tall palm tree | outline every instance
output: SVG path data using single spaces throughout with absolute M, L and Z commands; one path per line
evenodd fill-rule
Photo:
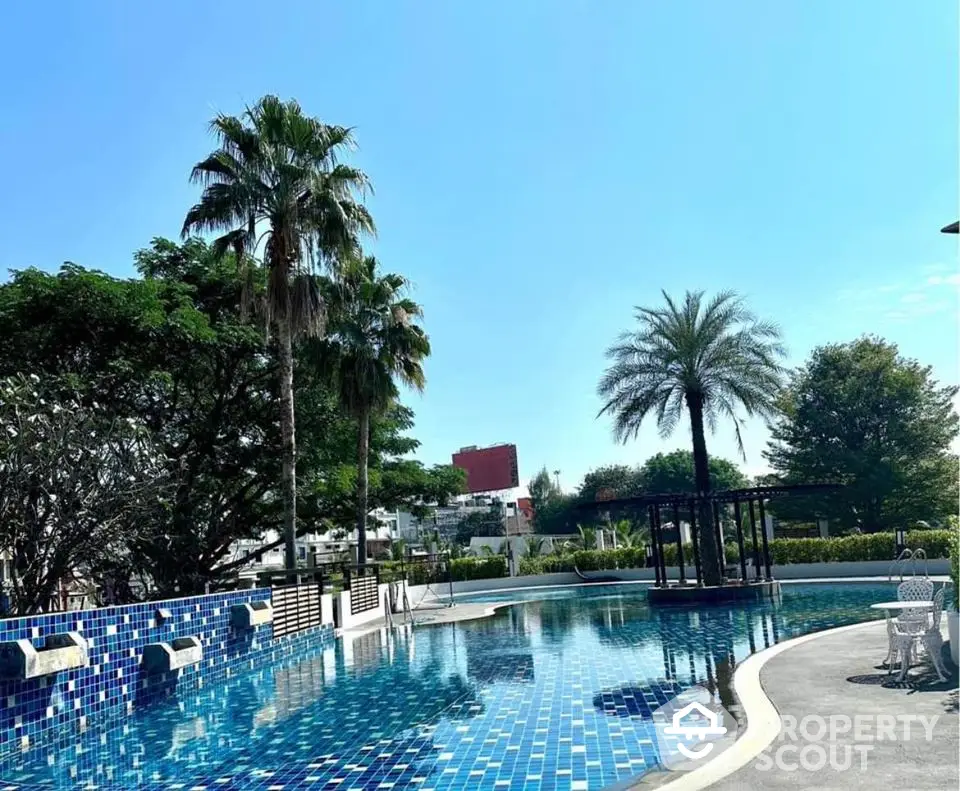
M 420 392 L 426 383 L 421 362 L 430 354 L 429 341 L 422 328 L 414 322 L 422 316 L 422 308 L 416 303 L 403 295 L 408 286 L 406 279 L 396 274 L 380 274 L 376 258 L 353 259 L 343 266 L 339 278 L 321 278 L 321 290 L 328 309 L 327 336 L 311 343 L 321 368 L 334 384 L 343 408 L 358 420 L 358 464 L 356 525 L 358 536 L 358 560 L 362 565 L 366 560 L 366 528 L 368 512 L 368 467 L 371 418 L 385 411 L 399 396 L 397 381 Z
M 704 494 L 710 491 L 710 483 L 705 428 L 714 431 L 719 418 L 732 420 L 740 453 L 744 457 L 739 410 L 750 416 L 770 417 L 784 372 L 780 362 L 785 353 L 776 324 L 758 320 L 736 293 L 727 290 L 706 301 L 703 292 L 687 292 L 681 303 L 662 293 L 666 304 L 660 308 L 636 308 L 637 329 L 623 334 L 606 352 L 611 364 L 600 381 L 598 390 L 605 403 L 599 414 L 612 414 L 616 439 L 622 442 L 636 436 L 644 419 L 654 416 L 663 439 L 672 434 L 685 411 L 690 419 L 697 492 Z M 706 585 L 720 584 L 719 551 L 708 508 L 701 509 L 699 533 Z
M 239 116 L 218 115 L 210 124 L 219 146 L 193 168 L 191 180 L 204 186 L 200 201 L 188 211 L 181 231 L 185 238 L 194 233 L 221 232 L 212 248 L 219 257 L 232 249 L 252 288 L 257 266 L 254 256 L 261 247 L 267 288 L 259 305 L 269 331 L 275 327 L 278 340 L 281 402 L 282 488 L 286 569 L 296 568 L 296 454 L 293 379 L 293 342 L 298 335 L 322 332 L 324 311 L 313 273 L 318 266 L 336 267 L 339 260 L 358 251 L 361 235 L 375 232 L 372 218 L 359 199 L 370 185 L 364 172 L 338 161 L 342 153 L 353 147 L 352 131 L 305 115 L 296 101 L 282 102 L 275 96 L 265 96 Z

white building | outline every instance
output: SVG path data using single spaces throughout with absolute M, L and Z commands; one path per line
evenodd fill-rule
M 348 531 L 333 531 L 325 533 L 308 533 L 296 539 L 297 565 L 307 567 L 314 563 L 352 561 L 357 543 L 357 530 Z M 401 516 L 399 512 L 389 512 L 378 508 L 370 514 L 367 530 L 367 556 L 373 558 L 389 550 L 390 544 L 402 536 L 398 528 Z M 241 573 L 245 576 L 261 571 L 282 569 L 284 565 L 284 546 L 280 544 L 243 567 Z M 261 539 L 246 539 L 234 542 L 225 561 L 239 560 L 243 556 L 256 551 L 262 546 L 276 542 L 281 537 L 278 531 L 268 530 Z
M 491 514 L 492 520 L 499 520 L 501 529 L 508 535 L 520 535 L 532 532 L 528 520 L 513 502 L 506 503 L 488 496 L 466 497 L 448 505 L 435 507 L 431 515 L 422 520 L 405 511 L 388 511 L 382 508 L 371 511 L 367 531 L 367 558 L 375 559 L 389 553 L 391 545 L 401 539 L 409 546 L 428 545 L 436 531 L 444 540 L 452 540 L 460 523 L 468 516 L 476 513 Z M 352 561 L 357 543 L 356 529 L 348 531 L 336 531 L 320 534 L 306 534 L 296 539 L 297 564 L 307 568 L 312 563 Z M 260 571 L 282 569 L 284 565 L 284 548 L 281 543 L 244 567 L 241 572 L 245 577 Z M 226 561 L 235 560 L 279 539 L 281 534 L 270 529 L 261 540 L 241 540 L 233 544 Z

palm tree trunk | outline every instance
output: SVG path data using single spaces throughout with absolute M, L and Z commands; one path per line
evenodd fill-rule
M 686 398 L 691 421 L 695 482 L 697 493 L 702 496 L 710 492 L 709 464 L 705 438 L 703 406 L 702 394 L 696 393 L 687 393 Z M 717 547 L 711 509 L 704 500 L 699 509 L 698 531 L 702 563 L 704 585 L 720 585 L 722 580 L 720 556 L 722 549 Z
M 358 551 L 358 565 L 365 565 L 367 540 L 366 533 L 368 506 L 368 466 L 370 415 L 368 409 L 363 409 L 359 416 L 357 499 L 357 529 Z
M 289 571 L 297 567 L 296 547 L 296 474 L 295 465 L 296 453 L 293 378 L 293 360 L 292 337 L 288 318 L 285 314 L 278 321 L 279 360 L 281 404 L 282 474 L 282 494 L 284 521 L 285 566 Z

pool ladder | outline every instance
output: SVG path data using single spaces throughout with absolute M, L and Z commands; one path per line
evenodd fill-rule
M 912 562 L 912 576 L 917 577 L 917 564 L 918 560 L 922 560 L 923 564 L 923 578 L 929 577 L 926 553 L 922 547 L 915 550 L 905 548 L 890 566 L 888 574 L 888 580 L 892 582 L 895 574 L 899 575 L 899 581 L 903 583 L 904 577 L 904 567 L 908 562 Z
M 393 607 L 396 597 L 397 587 L 391 586 L 390 594 L 388 598 L 388 605 L 386 608 L 386 616 L 385 620 L 388 628 L 401 625 L 395 622 Z M 403 623 L 406 624 L 413 621 L 412 611 L 407 593 L 406 586 L 402 586 L 402 601 Z

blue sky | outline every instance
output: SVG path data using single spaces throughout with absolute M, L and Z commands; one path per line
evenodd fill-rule
M 297 98 L 312 115 L 356 127 L 360 163 L 377 188 L 371 203 L 381 233 L 372 247 L 386 267 L 412 278 L 434 346 L 425 395 L 412 398 L 424 462 L 443 462 L 461 445 L 516 442 L 523 479 L 545 464 L 571 488 L 589 468 L 612 462 L 638 463 L 657 451 L 690 446 L 686 426 L 663 442 L 652 425 L 628 446 L 615 446 L 595 392 L 607 345 L 632 322 L 632 306 L 657 303 L 660 291 L 739 289 L 759 314 L 781 323 L 792 363 L 800 363 L 815 345 L 877 332 L 932 367 L 943 381 L 957 383 L 957 245 L 937 229 L 958 217 L 958 18 L 953 0 L 898 1 L 696 2 L 284 2 L 274 12 L 251 2 L 62 2 L 6 6 L 0 55 L 3 111 L 0 134 L 2 270 L 33 265 L 54 270 L 65 259 L 120 275 L 132 274 L 131 253 L 157 235 L 175 236 L 197 191 L 186 181 L 190 166 L 213 146 L 205 124 L 216 111 L 236 112 L 266 92 Z M 763 470 L 764 427 L 749 425 L 746 470 Z M 732 430 L 723 428 L 708 442 L 712 453 L 735 458 Z

